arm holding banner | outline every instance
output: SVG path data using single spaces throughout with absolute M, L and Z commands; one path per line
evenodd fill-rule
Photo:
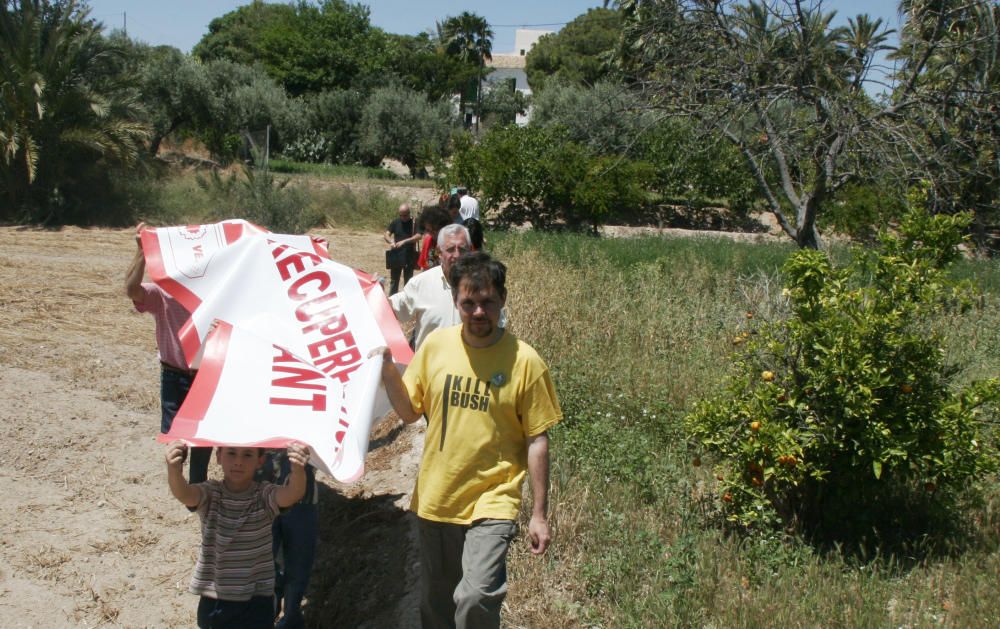
M 289 477 L 287 483 L 279 488 L 276 493 L 277 504 L 281 508 L 290 507 L 303 498 L 306 488 L 306 474 L 304 468 L 309 458 L 309 451 L 305 446 L 299 443 L 290 443 L 287 448 L 288 452 L 288 459 L 291 465 Z
M 135 237 L 137 246 L 137 251 L 126 275 L 125 289 L 128 296 L 134 302 L 139 303 L 143 302 L 145 293 L 142 289 L 141 284 L 145 270 L 145 259 L 141 243 L 140 236 L 142 231 L 145 227 L 144 223 L 140 222 L 136 227 Z
M 182 441 L 174 441 L 168 445 L 166 457 L 168 472 L 168 482 L 172 495 L 187 507 L 197 507 L 201 497 L 201 491 L 196 487 L 188 483 L 184 478 L 182 468 L 187 455 L 188 448 Z
M 414 411 L 404 382 L 396 366 L 393 362 L 391 350 L 387 347 L 383 348 L 382 378 L 385 389 L 390 402 L 397 415 L 406 423 L 412 423 L 421 417 L 421 414 Z

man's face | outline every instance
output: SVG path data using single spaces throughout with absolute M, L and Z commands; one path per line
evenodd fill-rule
M 403 205 L 398 209 L 399 217 L 403 220 L 409 220 L 411 214 L 409 206 Z
M 476 290 L 470 288 L 467 280 L 463 279 L 459 286 L 456 303 L 463 326 L 463 332 L 472 339 L 491 340 L 499 329 L 499 322 L 501 311 L 505 303 L 505 296 L 499 294 L 493 285 Z
M 444 275 L 446 278 L 449 276 L 452 264 L 463 254 L 470 250 L 470 244 L 464 235 L 460 232 L 446 236 L 443 241 L 440 249 L 438 253 Z

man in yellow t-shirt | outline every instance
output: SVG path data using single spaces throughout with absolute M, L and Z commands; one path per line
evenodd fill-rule
M 525 473 L 530 474 L 533 502 L 528 532 L 533 554 L 544 554 L 551 538 L 547 518 L 548 468 L 548 431 L 562 416 L 547 366 L 533 349 L 499 326 L 500 313 L 506 301 L 505 266 L 484 253 L 474 252 L 462 256 L 450 267 L 450 282 L 462 325 L 434 331 L 422 344 L 402 377 L 385 351 L 382 377 L 396 413 L 408 424 L 425 414 L 428 422 L 421 465 L 411 507 L 418 517 L 421 564 L 421 615 L 423 627 L 499 627 L 501 605 L 506 594 L 506 555 L 515 533 Z

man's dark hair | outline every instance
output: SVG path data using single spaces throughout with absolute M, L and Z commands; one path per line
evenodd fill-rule
M 462 281 L 466 281 L 469 289 L 475 291 L 482 290 L 492 286 L 501 298 L 506 296 L 505 282 L 506 278 L 506 266 L 483 251 L 474 251 L 462 255 L 453 263 L 450 270 L 449 279 L 452 289 L 453 297 L 457 299 L 459 287 Z

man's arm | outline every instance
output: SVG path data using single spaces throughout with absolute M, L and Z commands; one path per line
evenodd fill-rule
M 306 475 L 304 467 L 308 463 L 309 451 L 304 445 L 297 443 L 289 443 L 288 448 L 288 458 L 291 465 L 287 483 L 276 490 L 276 500 L 279 508 L 287 508 L 301 500 L 305 493 L 306 487 Z
M 392 359 L 391 350 L 386 347 L 383 351 L 382 378 L 389 400 L 398 416 L 406 423 L 411 423 L 417 420 L 421 415 L 414 410 L 411 404 L 408 392 L 400 374 Z
M 551 535 L 547 519 L 549 472 L 548 438 L 547 431 L 527 439 L 528 456 L 527 460 L 533 499 L 532 513 L 528 529 L 528 534 L 531 544 L 531 553 L 538 555 L 544 554 L 551 540 Z
M 182 441 L 174 441 L 168 445 L 166 455 L 168 474 L 168 482 L 172 495 L 185 506 L 196 507 L 201 499 L 201 491 L 196 487 L 190 484 L 184 479 L 182 468 L 187 455 L 188 448 Z
M 141 284 L 145 270 L 145 260 L 141 244 L 141 232 L 144 228 L 145 224 L 141 222 L 136 227 L 135 239 L 137 246 L 137 250 L 126 276 L 125 287 L 126 294 L 133 302 L 142 303 L 144 299 L 144 292 L 142 289 Z

